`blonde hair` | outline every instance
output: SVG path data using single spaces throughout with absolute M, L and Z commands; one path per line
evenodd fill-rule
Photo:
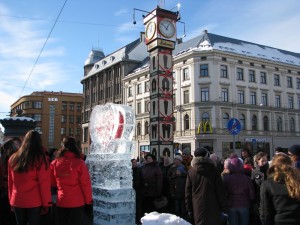
M 269 168 L 268 173 L 273 179 L 276 182 L 284 182 L 287 188 L 289 196 L 294 199 L 300 201 L 300 171 L 296 168 L 292 166 L 292 162 L 289 156 L 283 153 L 278 153 L 273 157 L 272 162 L 272 166 Z

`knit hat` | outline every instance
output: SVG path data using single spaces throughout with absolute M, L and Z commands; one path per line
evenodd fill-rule
M 206 148 L 200 147 L 201 148 L 197 148 L 194 153 L 194 156 L 197 157 L 210 157 L 210 153 L 209 152 Z
M 235 158 L 231 159 L 231 163 L 230 161 L 229 168 L 230 172 L 242 172 L 244 171 L 244 167 L 242 162 L 241 160 L 237 158 Z
M 177 159 L 181 161 L 183 160 L 181 156 L 180 155 L 176 155 L 174 158 L 174 160 Z
M 294 155 L 299 156 L 300 156 L 300 145 L 294 145 L 292 146 L 287 150 Z
M 187 155 L 191 155 L 191 151 L 189 147 L 187 147 L 183 149 L 182 154 Z

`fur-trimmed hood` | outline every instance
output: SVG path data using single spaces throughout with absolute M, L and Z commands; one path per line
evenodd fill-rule
M 192 167 L 197 170 L 197 173 L 202 174 L 208 173 L 211 169 L 216 169 L 214 161 L 209 158 L 205 157 L 194 157 L 191 163 Z

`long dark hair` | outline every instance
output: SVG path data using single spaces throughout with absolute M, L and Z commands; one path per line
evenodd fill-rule
M 48 167 L 48 162 L 42 145 L 42 141 L 40 135 L 37 131 L 31 130 L 26 133 L 26 134 L 23 141 L 21 146 L 18 151 L 11 156 L 10 161 L 10 165 L 13 169 L 15 171 L 19 172 L 23 172 L 27 171 L 32 168 L 35 167 L 39 170 L 41 168 L 42 164 L 45 164 L 47 169 Z
M 10 139 L 8 140 L 3 144 L 2 149 L 2 159 L 5 166 L 6 169 L 7 167 L 7 163 L 9 158 L 17 151 L 19 146 L 16 146 L 15 141 L 14 143 L 14 139 Z
M 70 136 L 65 136 L 67 137 L 64 137 L 62 142 L 63 146 L 60 150 L 59 153 L 59 157 L 62 157 L 65 153 L 65 152 L 69 151 L 74 153 L 76 156 L 76 157 L 80 158 L 81 156 L 80 152 L 77 146 L 76 147 L 76 142 L 75 138 Z

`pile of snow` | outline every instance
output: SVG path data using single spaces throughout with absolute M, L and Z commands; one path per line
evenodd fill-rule
M 161 214 L 157 212 L 152 212 L 148 214 L 147 214 L 143 217 L 141 219 L 142 224 L 145 225 L 166 225 L 164 224 L 173 225 L 192 225 L 178 216 L 172 214 L 164 213 Z

